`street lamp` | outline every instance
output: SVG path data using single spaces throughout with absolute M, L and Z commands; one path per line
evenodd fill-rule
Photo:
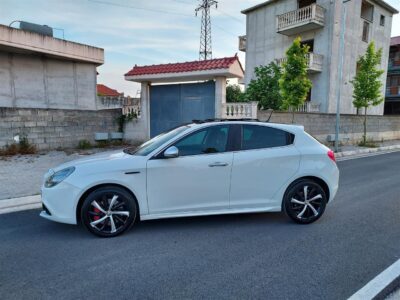
M 344 0 L 342 3 L 341 23 L 340 40 L 339 56 L 340 60 L 338 72 L 339 74 L 337 88 L 337 98 L 336 117 L 335 140 L 335 152 L 339 152 L 339 141 L 340 119 L 340 107 L 341 89 L 343 77 L 344 52 L 345 25 L 346 21 L 347 10 L 346 9 L 346 3 L 352 1 L 350 0 Z

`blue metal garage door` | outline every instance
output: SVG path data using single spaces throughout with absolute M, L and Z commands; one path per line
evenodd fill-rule
M 214 118 L 215 114 L 215 83 L 211 81 L 203 83 L 183 84 L 167 85 L 151 86 L 150 93 L 150 135 L 153 137 L 161 133 L 179 125 L 190 122 L 195 119 L 205 119 Z

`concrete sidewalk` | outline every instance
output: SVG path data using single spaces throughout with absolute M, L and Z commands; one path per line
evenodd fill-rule
M 10 213 L 13 212 L 32 209 L 36 209 L 41 207 L 41 199 L 40 195 L 35 195 L 33 196 L 29 196 L 17 198 L 2 200 L 0 202 L 0 214 Z

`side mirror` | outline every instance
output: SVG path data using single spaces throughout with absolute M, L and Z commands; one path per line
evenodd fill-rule
M 167 158 L 175 158 L 179 156 L 179 149 L 177 147 L 173 146 L 172 146 L 168 148 L 164 151 L 164 157 Z

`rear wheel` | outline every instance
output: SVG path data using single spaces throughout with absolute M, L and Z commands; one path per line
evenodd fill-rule
M 86 228 L 92 233 L 101 237 L 113 237 L 122 233 L 130 227 L 135 222 L 137 214 L 137 207 L 136 202 L 132 195 L 122 188 L 110 186 L 112 187 L 102 187 L 90 193 L 84 201 L 81 211 L 81 219 Z
M 322 187 L 319 184 L 312 180 L 304 179 L 296 182 L 291 185 L 286 192 L 284 198 L 284 210 L 289 217 L 296 222 L 302 224 L 308 224 L 314 222 L 319 219 L 322 215 L 324 213 L 327 201 L 326 194 Z

